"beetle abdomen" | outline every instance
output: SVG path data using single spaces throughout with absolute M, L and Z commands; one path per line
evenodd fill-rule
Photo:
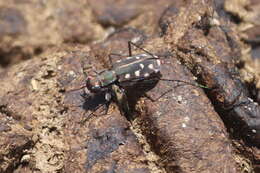
M 140 55 L 138 55 L 130 57 L 123 59 L 115 64 L 113 69 L 117 75 L 118 77 L 118 81 L 120 82 L 129 81 L 133 80 L 138 81 L 138 79 L 142 80 L 146 78 L 148 78 L 160 72 L 160 67 L 161 63 L 159 58 L 151 56 L 152 55 L 142 54 Z

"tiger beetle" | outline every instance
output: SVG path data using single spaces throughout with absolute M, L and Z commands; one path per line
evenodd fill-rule
M 161 78 L 160 68 L 161 66 L 161 61 L 159 57 L 138 46 L 129 40 L 128 44 L 129 56 L 123 59 L 118 60 L 114 63 L 112 63 L 112 55 L 123 56 L 116 54 L 110 54 L 109 59 L 112 66 L 109 70 L 104 70 L 98 73 L 97 72 L 95 77 L 91 76 L 87 76 L 86 82 L 85 86 L 80 88 L 86 88 L 88 91 L 85 90 L 85 95 L 89 96 L 94 95 L 98 93 L 105 92 L 105 97 L 106 103 L 97 107 L 91 114 L 93 113 L 102 106 L 110 103 L 113 98 L 120 106 L 119 107 L 123 106 L 122 110 L 127 111 L 129 110 L 129 108 L 124 89 L 124 86 L 130 85 L 134 85 L 145 81 L 154 80 L 174 81 L 181 82 L 191 85 L 194 85 L 199 87 L 206 88 L 204 86 L 197 84 L 192 84 L 188 82 L 177 80 L 165 79 Z M 144 54 L 132 55 L 132 45 L 144 52 Z M 108 110 L 108 105 L 106 108 L 106 114 Z

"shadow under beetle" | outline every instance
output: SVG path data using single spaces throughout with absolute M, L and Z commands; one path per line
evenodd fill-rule
M 125 91 L 126 86 L 133 86 L 136 84 L 144 83 L 148 81 L 159 81 L 159 80 L 180 82 L 199 87 L 207 88 L 198 84 L 194 84 L 187 82 L 179 80 L 163 79 L 160 72 L 161 62 L 159 57 L 149 52 L 133 43 L 134 42 L 128 41 L 129 56 L 123 59 L 118 60 L 114 63 L 112 63 L 112 55 L 121 56 L 121 57 L 124 55 L 112 54 L 109 55 L 109 59 L 112 66 L 109 70 L 104 70 L 98 73 L 97 72 L 95 77 L 87 75 L 86 84 L 82 87 L 87 89 L 83 95 L 84 98 L 87 99 L 92 96 L 103 92 L 105 93 L 105 103 L 96 107 L 91 114 L 93 113 L 102 106 L 106 104 L 106 109 L 105 114 L 107 113 L 109 104 L 113 100 L 119 104 L 120 111 L 127 112 L 129 111 L 129 107 Z M 132 55 L 132 45 L 144 52 L 144 54 Z M 167 91 L 155 100 L 149 97 L 148 98 L 153 101 L 157 100 L 162 96 L 171 91 L 171 90 Z

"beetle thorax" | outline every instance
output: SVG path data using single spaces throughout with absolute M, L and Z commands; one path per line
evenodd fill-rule
M 115 71 L 111 70 L 109 70 L 102 72 L 99 76 L 99 77 L 101 85 L 101 87 L 104 87 L 108 86 L 113 83 L 117 80 L 117 77 Z

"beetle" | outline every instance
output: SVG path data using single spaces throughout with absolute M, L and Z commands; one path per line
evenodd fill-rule
M 98 93 L 105 92 L 105 99 L 108 104 L 112 99 L 119 104 L 125 107 L 124 112 L 129 111 L 129 107 L 127 101 L 125 93 L 125 86 L 134 85 L 142 81 L 149 80 L 155 78 L 160 79 L 160 71 L 161 61 L 159 57 L 147 51 L 133 43 L 129 41 L 128 44 L 129 52 L 129 56 L 122 59 L 118 60 L 114 63 L 112 63 L 112 55 L 118 55 L 116 54 L 110 54 L 109 57 L 112 66 L 110 69 L 101 71 L 100 73 L 96 72 L 96 76 L 87 75 L 86 83 L 85 85 L 87 92 L 85 89 L 85 98 L 92 96 Z M 146 53 L 136 55 L 132 55 L 132 47 L 130 46 L 134 46 L 144 51 Z M 108 109 L 107 106 L 106 113 Z
M 147 78 L 147 79 L 152 76 L 159 73 L 160 72 L 160 68 L 161 62 L 159 58 L 154 56 L 150 56 L 146 54 L 138 54 L 140 55 L 130 56 L 122 60 L 119 60 L 114 64 L 112 69 L 103 71 L 102 72 L 98 74 L 96 78 L 89 76 L 86 81 L 86 86 L 90 91 L 94 93 L 99 92 L 105 89 L 110 85 L 116 83 L 120 85 L 121 84 L 126 82 L 135 80 L 136 81 L 140 81 Z
M 115 84 L 122 87 L 130 84 L 133 85 L 133 83 L 137 83 L 140 81 L 147 80 L 154 77 L 159 77 L 160 75 L 160 71 L 161 61 L 158 57 L 154 55 L 144 54 L 138 54 L 140 55 L 129 56 L 124 59 L 116 61 L 117 62 L 113 64 L 111 69 L 102 71 L 103 72 L 97 73 L 96 77 L 91 76 L 87 76 L 86 85 L 85 85 L 88 90 L 92 93 L 97 93 L 108 90 L 111 85 Z
M 104 91 L 106 103 L 97 107 L 93 112 L 95 112 L 100 106 L 107 105 L 105 114 L 107 113 L 109 104 L 113 100 L 117 102 L 120 106 L 124 112 L 128 112 L 129 108 L 125 92 L 125 87 L 132 85 L 143 83 L 147 81 L 160 81 L 158 80 L 181 82 L 199 87 L 206 88 L 203 86 L 198 84 L 194 84 L 187 82 L 179 80 L 163 79 L 161 75 L 160 70 L 162 62 L 160 58 L 157 56 L 138 46 L 129 40 L 128 45 L 129 55 L 122 59 L 118 60 L 114 63 L 112 63 L 112 55 L 119 55 L 117 54 L 110 54 L 109 57 L 112 66 L 110 69 L 99 72 L 95 72 L 96 76 L 87 75 L 86 83 L 82 88 L 86 88 L 85 92 L 83 96 L 86 99 Z M 132 55 L 132 45 L 141 50 L 145 53 L 142 54 Z M 153 101 L 158 100 L 161 96 L 155 100 L 149 97 L 148 98 Z M 171 91 L 171 90 L 166 91 L 162 96 Z

